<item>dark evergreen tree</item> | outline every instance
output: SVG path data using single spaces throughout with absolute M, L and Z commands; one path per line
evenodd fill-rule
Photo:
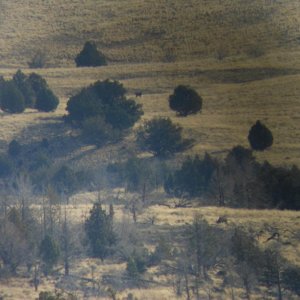
M 104 55 L 99 51 L 98 51 L 95 43 L 93 42 L 88 42 L 90 41 L 86 42 L 81 52 L 77 55 L 75 59 L 76 65 L 78 67 L 93 67 L 107 65 L 106 59 Z
M 41 242 L 40 249 L 40 254 L 42 259 L 45 264 L 45 268 L 44 270 L 47 275 L 48 273 L 48 272 L 52 270 L 53 266 L 57 263 L 60 255 L 60 251 L 58 245 L 52 237 L 48 235 L 47 234 Z
M 24 98 L 26 108 L 34 108 L 35 102 L 35 94 L 29 81 L 28 77 L 20 70 L 19 70 L 14 74 L 13 79 L 13 80 L 16 85 L 22 94 Z
M 142 150 L 148 151 L 152 153 L 156 156 L 167 156 L 184 150 L 189 147 L 192 143 L 192 141 L 182 137 L 182 129 L 179 125 L 173 124 L 169 118 L 161 118 L 153 118 L 152 120 L 146 121 L 142 127 L 138 130 L 137 135 L 137 142 Z
M 116 236 L 113 230 L 113 226 L 112 219 L 110 214 L 106 214 L 105 210 L 103 210 L 100 203 L 95 203 L 93 207 L 90 212 L 89 216 L 85 223 L 85 230 L 91 247 L 92 255 L 99 258 L 102 260 L 112 253 L 112 247 L 116 242 Z
M 50 89 L 46 88 L 39 91 L 36 96 L 37 96 L 36 100 L 35 107 L 37 110 L 45 112 L 49 112 L 54 111 L 57 107 L 59 103 L 59 101 L 58 99 Z
M 175 111 L 181 116 L 185 116 L 199 112 L 202 108 L 202 100 L 201 96 L 199 96 L 195 90 L 187 86 L 182 85 L 178 85 L 175 89 L 173 94 L 169 96 L 169 105 L 171 109 Z
M 35 94 L 37 94 L 42 90 L 47 89 L 48 87 L 46 80 L 41 76 L 36 73 L 31 73 L 28 78 L 28 81 L 32 88 Z
M 34 108 L 38 109 L 40 111 L 48 112 L 53 111 L 58 107 L 59 101 L 58 99 L 48 86 L 48 85 L 45 79 L 39 75 L 35 73 L 31 73 L 28 79 L 28 81 L 30 84 L 35 94 L 36 100 Z
M 260 166 L 258 178 L 262 183 L 265 189 L 266 193 L 271 199 L 271 207 L 275 207 L 281 209 L 285 209 L 300 210 L 300 171 L 298 167 L 294 166 L 291 168 L 275 167 L 266 162 Z
M 253 150 L 262 151 L 272 146 L 273 142 L 273 137 L 271 131 L 262 123 L 258 120 L 255 125 L 252 126 L 249 132 L 248 137 L 249 142 Z
M 212 159 L 210 155 L 206 153 L 202 161 L 197 154 L 194 158 L 189 157 L 183 162 L 181 168 L 172 174 L 168 177 L 165 183 L 165 188 L 166 192 L 180 196 L 187 195 L 190 197 L 200 196 L 209 190 L 211 180 L 214 172 L 217 167 L 217 162 Z
M 3 81 L 0 87 L 0 91 L 1 109 L 4 111 L 11 113 L 22 113 L 25 109 L 25 101 L 23 96 L 21 92 L 16 85 L 13 80 L 9 80 L 11 81 Z

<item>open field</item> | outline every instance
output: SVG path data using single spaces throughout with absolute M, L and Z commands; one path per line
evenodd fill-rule
M 61 117 L 66 113 L 64 109 L 69 96 L 75 93 L 81 88 L 90 84 L 97 80 L 102 80 L 109 78 L 121 81 L 128 90 L 128 95 L 133 97 L 134 91 L 143 90 L 143 97 L 136 100 L 143 105 L 144 115 L 143 119 L 148 119 L 154 116 L 168 116 L 175 122 L 183 125 L 185 135 L 195 139 L 195 145 L 188 153 L 193 154 L 202 154 L 206 151 L 210 153 L 224 153 L 238 144 L 248 147 L 247 137 L 249 129 L 258 119 L 265 123 L 272 131 L 274 138 L 274 143 L 271 149 L 257 154 L 259 160 L 268 160 L 275 165 L 300 165 L 300 146 L 299 142 L 300 118 L 299 98 L 300 90 L 300 68 L 265 67 L 258 63 L 250 68 L 245 64 L 238 65 L 238 69 L 233 72 L 232 65 L 224 63 L 214 63 L 208 68 L 206 60 L 200 61 L 196 64 L 187 62 L 172 64 L 152 64 L 116 65 L 92 69 L 88 68 L 80 69 L 71 68 L 38 70 L 39 74 L 45 77 L 50 85 L 60 98 L 61 103 L 56 113 L 46 114 L 29 111 L 21 115 L 6 115 L 1 118 L 0 140 L 4 150 L 7 142 L 14 138 L 23 139 L 27 142 L 47 134 L 47 124 L 55 122 L 62 122 L 55 118 Z M 168 98 L 177 84 L 187 84 L 195 88 L 203 98 L 203 106 L 202 113 L 186 118 L 179 118 L 168 108 Z M 0 74 L 7 76 L 12 75 L 16 70 L 0 69 Z M 48 134 L 53 136 L 62 134 L 54 131 Z M 62 130 L 59 125 L 57 129 Z

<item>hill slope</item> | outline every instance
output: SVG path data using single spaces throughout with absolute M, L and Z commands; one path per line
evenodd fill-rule
M 99 1 L 88 0 L 86 1 L 72 0 L 61 1 L 57 0 L 41 1 L 30 0 L 17 1 L 2 0 L 0 6 L 0 49 L 2 65 L 8 66 L 24 66 L 37 50 L 43 50 L 48 57 L 48 63 L 53 66 L 60 66 L 73 64 L 73 59 L 86 40 L 94 40 L 111 61 L 134 62 L 186 60 L 207 57 L 217 57 L 221 59 L 231 56 L 258 56 L 279 50 L 288 53 L 293 48 L 299 51 L 300 25 L 299 11 L 300 7 L 298 0 L 273 1 L 215 0 L 211 1 L 203 0 L 176 1 L 164 0 L 160 1 L 152 0 Z

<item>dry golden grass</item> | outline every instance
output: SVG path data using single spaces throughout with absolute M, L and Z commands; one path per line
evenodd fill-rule
M 298 0 L 274 1 L 266 1 L 259 0 L 251 1 L 229 0 L 221 1 L 191 0 L 187 2 L 183 0 L 174 1 L 164 0 L 160 1 L 152 0 L 98 1 L 89 0 L 85 1 L 75 0 L 38 2 L 33 0 L 13 1 L 6 0 L 1 1 L 0 30 L 1 34 L 0 47 L 3 65 L 18 66 L 24 66 L 37 50 L 44 50 L 48 57 L 49 65 L 63 66 L 73 64 L 73 58 L 86 40 L 95 40 L 104 52 L 112 61 L 133 62 L 197 59 L 201 57 L 209 57 L 239 55 L 243 56 L 254 55 L 260 55 L 278 48 L 293 47 L 297 50 L 299 31 L 299 4 Z

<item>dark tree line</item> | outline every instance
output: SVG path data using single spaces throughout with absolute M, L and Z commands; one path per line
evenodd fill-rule
M 164 184 L 165 189 L 167 193 L 182 197 L 200 197 L 205 196 L 211 199 L 215 199 L 215 203 L 234 207 L 257 208 L 274 208 L 300 210 L 300 171 L 298 167 L 294 166 L 290 168 L 275 167 L 267 162 L 261 164 L 256 161 L 251 150 L 238 146 L 230 151 L 224 161 L 225 162 L 218 161 L 206 153 L 202 160 L 198 156 L 186 158 L 179 169 L 169 174 Z

